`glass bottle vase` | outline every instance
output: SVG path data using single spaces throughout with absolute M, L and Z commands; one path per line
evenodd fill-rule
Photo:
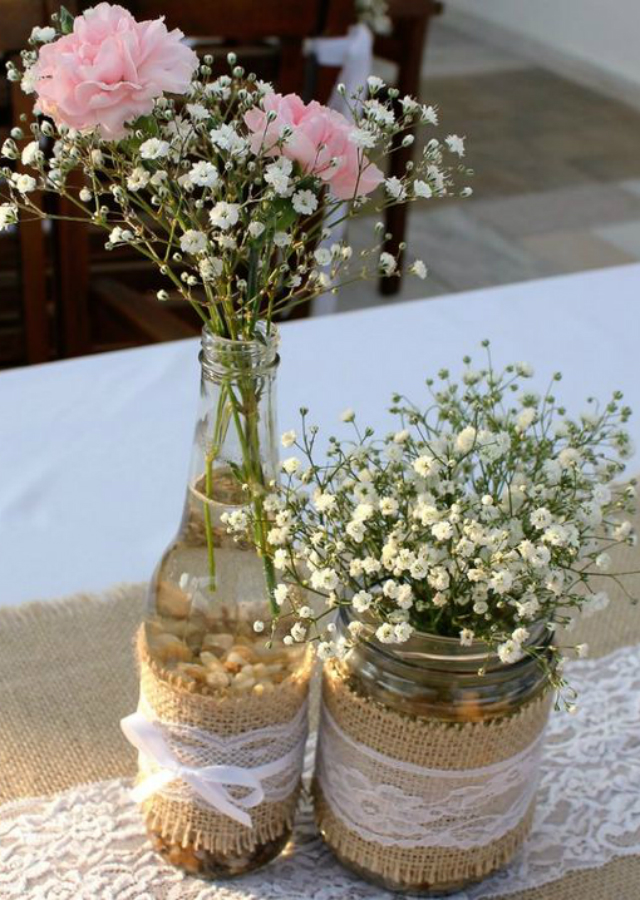
M 150 666 L 149 689 L 142 674 L 142 690 L 162 692 L 165 683 L 185 697 L 186 721 L 201 726 L 200 707 L 207 723 L 220 721 L 222 733 L 234 735 L 273 724 L 286 729 L 289 719 L 296 719 L 296 734 L 284 735 L 283 753 L 303 744 L 301 710 L 306 698 L 308 666 L 303 648 L 284 646 L 277 629 L 271 638 L 274 573 L 260 547 L 266 547 L 268 520 L 262 505 L 270 486 L 278 478 L 278 461 L 275 384 L 278 361 L 278 334 L 262 328 L 255 341 L 231 341 L 203 331 L 201 354 L 201 398 L 184 509 L 179 531 L 164 553 L 152 578 L 144 627 L 145 652 Z M 262 803 L 253 817 L 256 827 L 244 827 L 212 813 L 195 797 L 151 797 L 145 808 L 147 827 L 156 850 L 171 863 L 197 875 L 210 878 L 242 874 L 267 863 L 281 851 L 289 837 L 300 781 L 284 772 L 293 788 L 285 797 L 280 782 L 277 804 Z M 251 503 L 259 521 L 252 540 L 238 541 L 227 532 L 229 517 L 241 516 Z M 180 703 L 169 703 L 167 715 L 181 728 Z M 227 788 L 242 806 L 243 788 Z M 236 764 L 232 752 L 228 759 L 215 757 L 215 764 Z M 180 818 L 180 828 L 173 827 L 172 816 Z M 257 710 L 254 722 L 249 710 Z

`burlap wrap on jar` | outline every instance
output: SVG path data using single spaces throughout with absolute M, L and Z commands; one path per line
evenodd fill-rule
M 270 692 L 259 696 L 255 694 L 208 696 L 188 691 L 182 683 L 150 657 L 142 627 L 137 638 L 137 655 L 140 674 L 140 701 L 137 715 L 140 721 L 156 723 L 175 759 L 186 768 L 172 778 L 155 756 L 146 752 L 139 753 L 139 771 L 136 790 L 145 793 L 160 778 L 160 789 L 140 801 L 148 830 L 165 841 L 167 846 L 187 848 L 195 857 L 190 866 L 184 859 L 174 860 L 188 869 L 198 870 L 198 851 L 207 851 L 222 857 L 252 854 L 259 846 L 288 836 L 292 826 L 300 789 L 307 729 L 307 700 L 311 661 Z M 222 812 L 206 801 L 190 781 L 193 772 L 197 778 L 213 772 L 213 795 L 217 805 L 228 811 Z M 265 795 L 258 804 L 248 802 L 257 786 L 242 783 L 246 772 L 251 779 L 257 772 L 259 788 Z M 250 819 L 250 823 L 238 821 L 236 817 Z M 222 769 L 225 774 L 215 781 Z
M 434 893 L 456 890 L 466 883 L 480 879 L 509 862 L 528 834 L 533 816 L 539 764 L 544 732 L 552 701 L 552 692 L 547 690 L 511 715 L 459 723 L 408 716 L 353 691 L 331 662 L 324 667 L 320 733 L 313 789 L 317 824 L 324 838 L 340 859 L 352 869 L 381 884 Z

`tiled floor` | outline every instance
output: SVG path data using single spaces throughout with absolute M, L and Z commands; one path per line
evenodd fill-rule
M 423 99 L 439 106 L 444 130 L 467 135 L 467 161 L 474 169 L 474 196 L 466 200 L 428 201 L 412 208 L 409 236 L 409 258 L 423 258 L 431 270 L 427 283 L 406 277 L 398 300 L 406 300 L 640 260 L 640 112 L 519 58 L 516 47 L 510 54 L 454 30 L 445 18 L 432 28 L 424 66 Z M 343 289 L 336 304 L 339 311 L 394 301 L 380 297 L 369 283 Z M 371 221 L 363 220 L 351 234 L 356 246 L 369 238 Z M 394 72 L 380 63 L 380 72 L 389 79 Z

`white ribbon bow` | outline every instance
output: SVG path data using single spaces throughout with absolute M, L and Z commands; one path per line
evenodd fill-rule
M 297 761 L 300 751 L 298 745 L 284 756 L 270 763 L 252 768 L 227 765 L 192 766 L 182 764 L 173 753 L 164 735 L 162 723 L 149 720 L 138 711 L 122 719 L 120 724 L 125 737 L 140 752 L 153 760 L 161 769 L 149 776 L 132 791 L 135 801 L 140 803 L 178 778 L 185 782 L 209 805 L 221 813 L 250 828 L 252 824 L 251 816 L 245 810 L 259 805 L 264 799 L 265 795 L 261 780 L 280 773 Z M 241 798 L 233 797 L 227 787 L 241 787 L 249 789 L 249 793 Z

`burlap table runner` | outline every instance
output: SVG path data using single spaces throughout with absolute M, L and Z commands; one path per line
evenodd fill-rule
M 137 707 L 138 683 L 134 660 L 134 635 L 142 614 L 145 588 L 142 584 L 116 587 L 103 596 L 78 596 L 55 602 L 38 603 L 0 610 L 0 803 L 23 797 L 55 794 L 79 783 L 136 775 L 135 753 L 121 734 L 119 720 Z M 637 900 L 640 896 L 640 856 L 616 859 L 601 868 L 571 873 L 542 887 L 511 894 L 509 900 Z M 592 656 L 604 655 L 619 647 L 640 643 L 640 608 L 630 607 L 620 588 L 607 584 L 613 602 L 605 613 L 583 620 L 571 636 L 571 641 L 589 641 Z M 616 567 L 625 571 L 640 568 L 640 551 L 626 547 L 616 552 Z M 633 595 L 640 596 L 640 576 L 626 582 Z M 640 529 L 640 516 L 635 526 Z

